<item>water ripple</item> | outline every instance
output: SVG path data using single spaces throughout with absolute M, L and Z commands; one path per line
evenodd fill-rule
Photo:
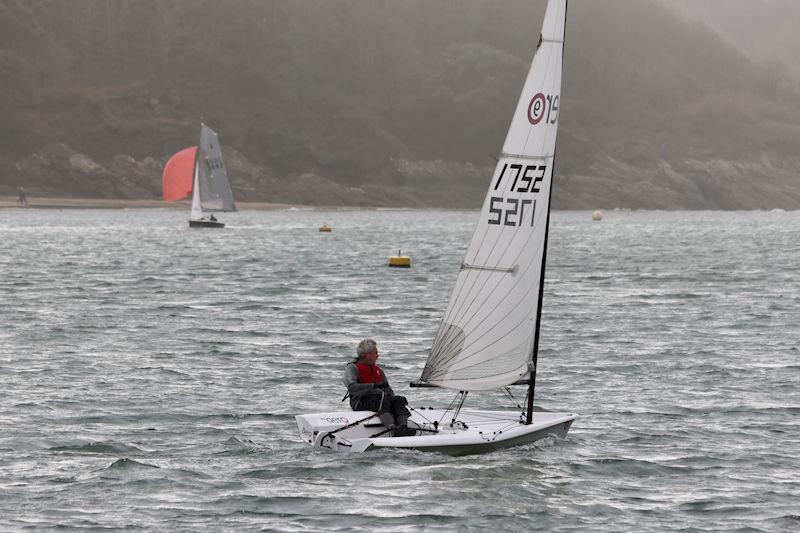
M 0 473 L 0 530 L 79 529 L 345 531 L 484 531 L 488 529 L 562 531 L 793 531 L 798 529 L 800 416 L 797 243 L 799 212 L 611 212 L 598 224 L 586 213 L 552 213 L 536 397 L 539 407 L 580 413 L 567 440 L 460 458 L 409 451 L 346 456 L 314 451 L 298 439 L 293 416 L 302 412 L 343 409 L 340 375 L 359 338 L 377 337 L 388 376 L 419 407 L 450 402 L 449 393 L 403 386 L 420 375 L 477 213 L 421 211 L 269 211 L 232 213 L 224 232 L 189 231 L 184 212 L 172 210 L 0 210 Z M 503 394 L 491 392 L 469 398 L 475 408 L 508 407 Z M 400 248 L 414 258 L 410 272 L 385 268 L 386 259 Z M 330 235 L 315 231 L 324 220 L 336 227 Z

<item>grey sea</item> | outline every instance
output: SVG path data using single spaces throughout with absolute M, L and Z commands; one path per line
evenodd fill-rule
M 311 210 L 246 211 L 221 216 L 229 225 L 224 230 L 189 230 L 186 212 L 178 210 L 66 210 L 4 209 L 0 219 L 0 530 L 315 531 L 525 531 L 799 531 L 800 519 L 800 212 L 606 212 L 602 222 L 592 222 L 589 211 L 552 213 L 536 397 L 538 409 L 579 413 L 568 438 L 462 458 L 406 450 L 347 455 L 316 451 L 299 440 L 294 414 L 344 409 L 341 373 L 361 337 L 376 338 L 389 380 L 417 406 L 446 406 L 453 398 L 451 391 L 407 388 L 419 376 L 478 213 L 473 211 Z M 469 407 L 514 408 L 501 393 L 472 394 Z M 387 257 L 401 251 L 413 258 L 411 270 L 386 268 Z M 326 221 L 333 233 L 316 231 Z

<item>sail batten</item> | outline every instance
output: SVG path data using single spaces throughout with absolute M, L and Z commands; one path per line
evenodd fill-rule
M 463 270 L 479 270 L 514 274 L 517 270 L 517 265 L 510 267 L 494 267 L 475 265 L 464 263 L 462 261 L 461 268 Z
M 455 285 L 420 380 L 432 385 L 461 390 L 484 390 L 510 385 L 532 374 L 534 350 L 540 313 L 542 283 L 560 100 L 566 0 L 551 0 L 548 4 L 537 49 L 491 180 L 479 219 L 457 276 Z
M 512 154 L 510 153 L 502 153 L 501 157 L 510 159 L 529 160 L 548 160 L 554 158 L 554 154 L 538 155 Z

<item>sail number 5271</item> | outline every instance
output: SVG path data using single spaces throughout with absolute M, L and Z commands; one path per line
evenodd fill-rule
M 489 224 L 512 226 L 522 226 L 525 219 L 530 212 L 530 226 L 533 227 L 535 218 L 536 201 L 531 199 L 504 198 L 502 197 L 491 197 L 489 208 L 490 217 L 488 221 Z

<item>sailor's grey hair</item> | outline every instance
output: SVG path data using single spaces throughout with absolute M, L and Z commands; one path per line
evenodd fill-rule
M 362 359 L 365 355 L 373 351 L 377 347 L 377 343 L 372 339 L 365 339 L 358 343 L 356 353 L 358 359 Z

